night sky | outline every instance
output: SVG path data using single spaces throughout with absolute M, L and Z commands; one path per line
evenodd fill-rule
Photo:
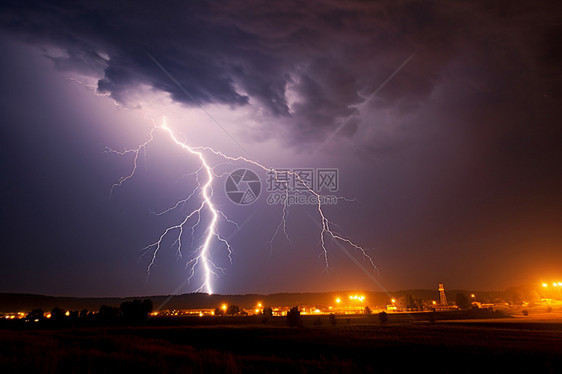
M 171 236 L 165 238 L 147 278 L 153 252 L 142 251 L 200 204 L 200 189 L 188 202 L 165 214 L 158 215 L 195 191 L 200 160 L 177 146 L 161 128 L 152 132 L 154 139 L 138 153 L 136 174 L 110 193 L 113 185 L 132 171 L 135 154 L 116 154 L 149 141 L 153 127 L 166 123 L 182 142 L 252 159 L 276 169 L 338 169 L 338 196 L 347 197 L 323 208 L 335 231 L 366 249 L 377 269 L 355 247 L 343 245 L 355 262 L 326 235 L 329 265 L 326 270 L 320 240 L 320 215 L 313 204 L 288 207 L 285 239 L 280 225 L 283 207 L 266 203 L 268 174 L 245 162 L 229 162 L 207 153 L 216 174 L 213 185 L 215 206 L 239 225 L 239 229 L 221 216 L 218 230 L 232 245 L 231 263 L 225 245 L 216 239 L 209 248 L 214 264 L 225 269 L 212 278 L 214 293 L 227 294 L 322 291 L 433 288 L 442 281 L 448 288 L 498 290 L 517 285 L 562 278 L 562 73 L 562 7 L 559 1 L 482 1 L 278 2 L 192 1 L 17 1 L 3 1 L 0 10 L 0 110 L 1 232 L 0 291 L 82 296 L 128 296 L 194 292 L 202 283 L 202 273 L 197 271 L 188 285 L 189 259 L 193 259 L 211 215 L 204 211 L 192 237 L 189 225 L 185 226 L 181 258 Z M 242 167 L 256 171 L 263 189 L 256 203 L 238 206 L 228 199 L 224 186 L 229 173 Z M 199 172 L 199 182 L 206 183 L 206 175 Z

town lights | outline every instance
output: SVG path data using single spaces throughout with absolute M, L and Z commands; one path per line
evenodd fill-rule
M 336 298 L 335 301 L 335 302 L 339 304 L 340 302 L 341 304 L 341 299 L 340 298 Z
M 555 287 L 562 287 L 562 282 L 552 282 L 552 286 Z M 549 284 L 547 283 L 542 283 L 542 287 L 544 288 L 548 288 L 549 286 Z

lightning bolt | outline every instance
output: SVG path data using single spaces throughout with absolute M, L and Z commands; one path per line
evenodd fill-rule
M 160 125 L 153 120 L 154 126 L 151 130 L 148 139 L 136 148 L 119 151 L 109 149 L 105 150 L 119 155 L 134 154 L 133 164 L 129 174 L 120 178 L 111 188 L 110 197 L 114 190 L 133 178 L 137 169 L 139 156 L 154 139 L 156 130 L 163 131 L 175 145 L 199 160 L 201 166 L 195 173 L 198 186 L 184 199 L 180 200 L 173 206 L 155 215 L 161 215 L 169 212 L 183 205 L 193 198 L 196 193 L 200 191 L 201 201 L 197 208 L 188 213 L 180 222 L 165 229 L 156 241 L 143 248 L 144 254 L 151 253 L 151 260 L 147 268 L 148 277 L 162 247 L 163 240 L 174 233 L 175 240 L 171 246 L 176 246 L 178 258 L 183 257 L 182 252 L 184 228 L 189 225 L 189 221 L 196 221 L 190 226 L 193 241 L 195 227 L 201 224 L 201 215 L 204 211 L 210 214 L 210 220 L 207 222 L 202 243 L 193 251 L 194 255 L 186 262 L 186 269 L 190 269 L 187 281 L 188 285 L 199 270 L 203 273 L 203 283 L 194 291 L 213 294 L 212 278 L 225 270 L 212 261 L 211 248 L 215 241 L 225 246 L 229 260 L 232 264 L 232 248 L 228 240 L 221 235 L 218 230 L 218 223 L 221 218 L 231 224 L 238 226 L 235 222 L 231 220 L 213 204 L 213 185 L 216 175 L 212 167 L 206 159 L 206 154 L 211 154 L 229 162 L 243 162 L 256 167 L 274 176 L 276 182 L 284 185 L 285 197 L 283 203 L 280 222 L 273 235 L 271 243 L 281 230 L 288 241 L 290 241 L 287 229 L 287 217 L 289 205 L 289 196 L 290 186 L 288 180 L 280 177 L 281 173 L 296 178 L 305 189 L 313 198 L 318 216 L 320 230 L 319 235 L 321 252 L 325 265 L 325 270 L 329 269 L 329 259 L 326 239 L 332 240 L 357 250 L 368 262 L 372 269 L 377 270 L 374 261 L 367 253 L 366 249 L 331 228 L 336 225 L 330 221 L 324 211 L 322 201 L 322 195 L 308 186 L 299 174 L 289 170 L 280 171 L 266 166 L 249 158 L 241 156 L 233 157 L 205 146 L 191 146 L 179 139 L 174 132 L 166 123 L 165 117 Z M 200 173 L 204 174 L 204 181 L 200 181 Z

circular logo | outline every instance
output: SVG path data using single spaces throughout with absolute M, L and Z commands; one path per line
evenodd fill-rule
M 248 205 L 256 201 L 260 194 L 261 190 L 261 182 L 257 174 L 251 170 L 247 169 L 237 169 L 230 174 L 226 180 L 225 185 L 225 191 L 229 199 L 236 204 L 241 205 Z

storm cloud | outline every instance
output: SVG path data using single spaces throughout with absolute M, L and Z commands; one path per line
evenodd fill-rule
M 551 40 L 560 40 L 560 22 L 556 20 L 556 5 L 547 2 L 530 5 L 514 2 L 488 4 L 483 2 L 368 2 L 238 2 L 168 1 L 153 7 L 138 1 L 128 1 L 119 3 L 90 1 L 4 1 L 2 21 L 3 29 L 29 42 L 60 48 L 64 53 L 50 56 L 59 69 L 99 77 L 97 89 L 124 104 L 128 104 L 128 93 L 141 83 L 168 93 L 175 101 L 191 106 L 197 104 L 162 72 L 147 55 L 153 55 L 200 104 L 219 103 L 236 107 L 256 103 L 285 126 L 291 140 L 318 142 L 348 118 L 360 104 L 368 103 L 372 108 L 389 111 L 405 125 L 412 114 L 420 115 L 420 109 L 444 89 L 467 92 L 469 101 L 481 95 L 492 101 L 506 102 L 506 96 L 520 96 L 531 90 L 552 99 L 560 97 L 560 50 L 552 48 Z M 417 55 L 374 99 L 368 96 L 413 52 Z M 356 134 L 357 120 L 338 134 L 351 137 Z M 458 74 L 469 76 L 469 81 L 457 81 L 460 86 L 450 84 Z M 359 115 L 359 122 L 370 122 Z

